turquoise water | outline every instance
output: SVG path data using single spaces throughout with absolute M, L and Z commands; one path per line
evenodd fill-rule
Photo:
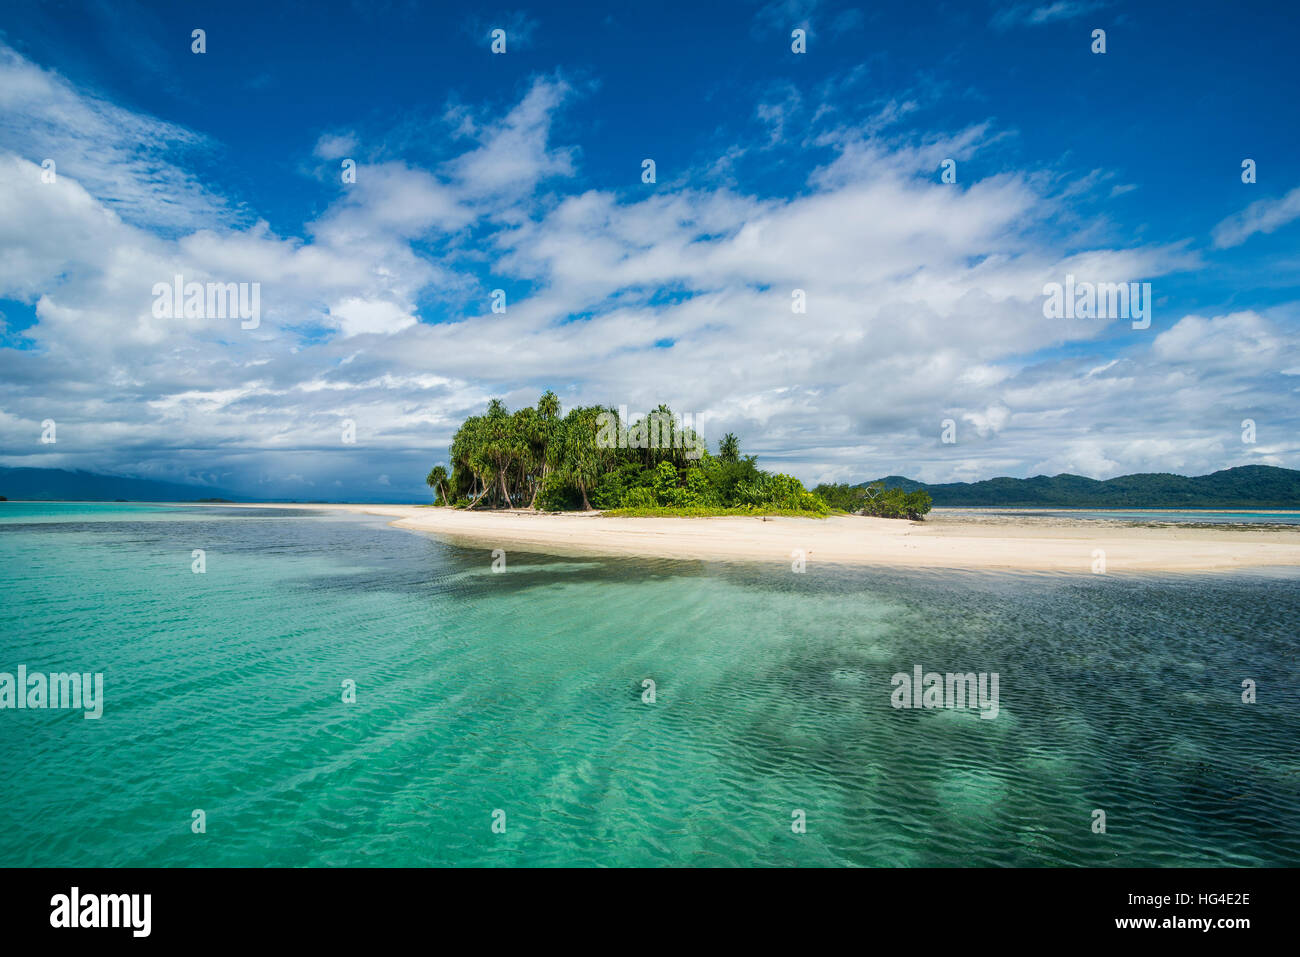
M 566 559 L 509 551 L 505 573 L 492 573 L 490 549 L 462 549 L 367 518 L 295 511 L 8 503 L 0 506 L 0 671 L 103 671 L 105 712 L 97 722 L 72 711 L 0 709 L 0 864 L 89 866 L 360 865 L 1294 865 L 1300 862 L 1300 648 L 1300 580 L 1294 571 L 1182 578 L 915 573 L 694 562 Z M 1000 715 L 991 721 L 959 710 L 894 710 L 890 675 L 924 669 L 1000 673 Z M 1244 678 L 1258 681 L 1258 703 L 1240 702 Z M 1091 832 L 1094 808 L 1107 812 L 1107 834 Z M 206 549 L 206 573 L 191 572 L 193 548 Z M 206 811 L 207 833 L 191 833 L 193 810 Z M 793 810 L 806 811 L 807 833 L 791 832 Z M 356 681 L 356 704 L 341 701 L 343 680 Z M 656 702 L 642 702 L 643 679 L 656 681 Z M 493 833 L 493 811 L 505 811 L 505 833 Z
M 953 515 L 1026 516 L 1164 524 L 1285 525 L 1300 525 L 1300 511 L 1288 510 L 1219 510 L 1198 509 L 1184 510 L 1162 509 L 1049 509 L 986 507 L 982 508 L 944 508 L 936 511 Z

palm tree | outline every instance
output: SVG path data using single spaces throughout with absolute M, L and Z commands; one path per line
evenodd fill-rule
M 448 504 L 448 500 L 444 488 L 444 484 L 448 478 L 448 474 L 446 468 L 441 465 L 437 465 L 429 473 L 426 479 L 426 484 L 435 490 L 443 502 L 443 504 Z
M 523 407 L 513 414 L 512 425 L 518 445 L 519 454 L 516 463 L 515 477 L 517 481 L 511 485 L 520 499 L 531 491 L 530 508 L 540 487 L 540 474 L 544 466 L 545 429 L 538 411 L 531 407 Z
M 599 429 L 599 417 L 604 410 L 595 406 L 573 409 L 564 420 L 564 444 L 562 466 L 565 476 L 576 485 L 582 497 L 582 509 L 591 510 L 588 498 L 588 489 L 599 481 L 605 464 L 609 457 L 609 451 L 600 447 L 596 440 Z
M 491 488 L 489 476 L 490 464 L 485 460 L 484 447 L 485 419 L 479 416 L 468 417 L 453 438 L 450 453 L 452 472 L 450 484 L 455 495 L 470 497 L 470 509 L 481 503 Z
M 497 482 L 506 507 L 513 507 L 507 483 L 507 478 L 511 465 L 521 458 L 524 451 L 523 444 L 518 434 L 515 421 L 508 412 L 503 402 L 493 398 L 489 403 L 487 414 L 484 419 L 484 428 L 482 456 L 489 468 L 481 471 L 490 471 Z
M 734 463 L 739 461 L 740 453 L 739 441 L 735 434 L 728 432 L 721 440 L 719 444 L 719 459 L 725 462 L 729 462 Z
M 538 496 L 553 465 L 552 447 L 556 436 L 560 406 L 558 398 L 553 391 L 547 390 L 538 400 L 534 424 L 534 432 L 529 436 L 535 462 L 540 468 L 540 473 L 534 485 L 532 498 L 529 507 L 534 508 Z

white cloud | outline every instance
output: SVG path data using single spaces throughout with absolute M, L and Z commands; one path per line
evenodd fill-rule
M 339 159 L 352 156 L 356 152 L 358 141 L 355 133 L 325 133 L 320 136 L 313 150 L 313 155 L 322 159 Z
M 175 230 L 193 229 L 206 224 L 231 222 L 235 217 L 227 202 L 204 187 L 182 164 L 199 149 L 211 149 L 213 144 L 183 127 L 120 108 L 100 98 L 76 91 L 60 74 L 39 68 L 0 41 L 0 150 L 11 152 L 39 165 L 46 159 L 54 161 L 56 173 L 73 179 L 108 210 L 132 223 Z
M 1153 354 L 1167 363 L 1193 363 L 1200 369 L 1231 367 L 1247 371 L 1274 368 L 1279 356 L 1292 346 L 1288 339 L 1274 330 L 1269 322 L 1255 312 L 1240 312 L 1214 318 L 1188 316 L 1181 319 L 1169 330 L 1158 335 L 1153 345 Z
M 432 171 L 397 159 L 367 164 L 298 235 L 276 235 L 264 221 L 246 227 L 206 212 L 177 236 L 149 227 L 154 199 L 135 186 L 140 216 L 124 216 L 122 202 L 70 172 L 42 185 L 39 166 L 12 150 L 0 156 L 0 296 L 35 303 L 34 350 L 0 349 L 0 439 L 6 464 L 57 464 L 182 478 L 200 474 L 274 495 L 290 482 L 355 489 L 388 475 L 391 493 L 417 494 L 459 420 L 497 394 L 518 405 L 553 387 L 567 407 L 588 401 L 703 413 L 707 436 L 735 430 L 764 463 L 815 481 L 902 473 L 930 481 L 1058 469 L 1098 475 L 1147 467 L 1202 471 L 1260 457 L 1239 442 L 1238 423 L 1248 414 L 1273 436 L 1294 436 L 1295 307 L 1208 317 L 1157 317 L 1151 330 L 1135 333 L 1124 322 L 1044 320 L 1041 287 L 1070 273 L 1107 281 L 1154 280 L 1200 263 L 1184 244 L 1111 247 L 1069 230 L 1071 196 L 1032 172 L 937 182 L 938 161 L 969 156 L 998 136 L 987 124 L 918 140 L 890 134 L 881 116 L 821 136 L 830 158 L 786 197 L 758 197 L 696 179 L 623 193 L 573 188 L 577 149 L 551 142 L 554 116 L 570 99 L 566 84 L 543 77 L 497 120 L 460 112 L 465 151 Z M 150 289 L 178 273 L 198 281 L 261 282 L 263 321 L 256 331 L 218 320 L 156 320 Z M 77 116 L 89 109 L 60 77 L 10 63 L 11 74 L 64 92 Z M 488 310 L 484 274 L 523 289 L 501 316 Z M 1295 440 L 1282 438 L 1267 447 L 1274 460 L 1294 461 Z M 39 446 L 39 422 L 59 421 L 59 446 Z M 945 418 L 959 422 L 957 446 L 939 442 Z M 356 423 L 356 446 L 339 441 L 344 418 Z M 807 313 L 791 312 L 792 290 L 806 292 Z
M 1223 248 L 1240 245 L 1256 233 L 1268 234 L 1300 218 L 1300 187 L 1296 187 L 1281 198 L 1269 198 L 1254 202 L 1241 212 L 1224 219 L 1215 227 L 1213 236 L 1216 247 Z
M 387 300 L 367 300 L 348 297 L 330 308 L 330 315 L 337 319 L 344 334 L 348 337 L 365 334 L 391 335 L 413 325 L 418 321 L 409 309 Z
M 479 141 L 479 146 L 460 156 L 449 165 L 449 173 L 471 198 L 502 197 L 511 200 L 530 193 L 541 180 L 553 176 L 570 176 L 573 172 L 573 149 L 551 149 L 548 144 L 552 116 L 572 92 L 568 84 L 560 80 L 537 80 L 518 104 L 499 121 L 480 124 L 470 121 L 467 114 L 455 114 L 462 128 Z
M 1041 5 L 1027 4 L 1015 5 L 1001 9 L 993 16 L 992 23 L 996 28 L 1004 30 L 1017 26 L 1034 26 L 1073 19 L 1101 8 L 1106 4 L 1084 0 L 1055 0 L 1050 3 Z

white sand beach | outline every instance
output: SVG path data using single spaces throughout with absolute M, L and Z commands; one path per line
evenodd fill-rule
M 802 552 L 806 562 L 907 567 L 1092 573 L 1097 550 L 1104 551 L 1105 571 L 1193 571 L 1300 565 L 1300 527 L 1242 528 L 1132 525 L 1055 517 L 972 517 L 935 511 L 924 523 L 841 515 L 822 520 L 778 517 L 643 518 L 609 517 L 594 512 L 549 514 L 524 511 L 468 511 L 428 506 L 263 504 L 234 507 L 337 510 L 389 517 L 395 527 L 434 534 L 470 547 L 523 548 L 570 556 L 631 556 L 759 562 L 790 565 L 794 551 Z

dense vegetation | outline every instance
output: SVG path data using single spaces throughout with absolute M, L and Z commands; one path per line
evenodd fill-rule
M 932 506 L 931 497 L 923 490 L 904 491 L 897 487 L 887 487 L 878 481 L 869 485 L 852 486 L 845 484 L 818 485 L 813 491 L 832 509 L 878 517 L 923 520 L 923 516 L 930 511 Z
M 426 478 L 439 503 L 467 508 L 528 507 L 546 510 L 601 509 L 617 514 L 670 514 L 693 515 L 740 513 L 826 515 L 833 511 L 919 520 L 935 506 L 1300 508 L 1300 471 L 1267 466 L 1243 466 L 1193 478 L 1164 473 L 1130 475 L 1102 481 L 1071 475 L 929 485 L 894 476 L 859 485 L 823 484 L 809 492 L 796 477 L 760 470 L 753 455 L 742 455 L 736 435 L 726 434 L 711 454 L 700 436 L 664 406 L 632 422 L 622 422 L 617 411 L 596 406 L 574 408 L 562 417 L 557 396 L 548 390 L 534 406 L 510 412 L 500 400 L 492 400 L 483 415 L 469 417 L 456 432 L 450 450 L 450 467 L 436 466 Z
M 736 435 L 725 435 L 712 455 L 701 437 L 664 406 L 632 422 L 623 422 L 616 410 L 593 406 L 574 408 L 561 417 L 557 397 L 548 390 L 534 406 L 510 412 L 500 400 L 491 400 L 484 415 L 468 418 L 454 435 L 450 450 L 450 471 L 437 465 L 425 479 L 440 502 L 466 508 L 493 507 L 530 507 L 544 510 L 601 509 L 620 514 L 714 514 L 751 513 L 825 516 L 831 509 L 792 476 L 759 470 L 755 455 L 742 455 Z
M 1254 465 L 1236 467 L 1193 478 L 1167 473 L 1140 473 L 1101 481 L 1075 475 L 1037 476 L 1028 479 L 998 478 L 978 482 L 927 485 L 893 475 L 873 483 L 899 487 L 904 491 L 925 490 L 937 506 L 1075 507 L 1236 508 L 1292 509 L 1300 507 L 1300 471 L 1270 466 Z

